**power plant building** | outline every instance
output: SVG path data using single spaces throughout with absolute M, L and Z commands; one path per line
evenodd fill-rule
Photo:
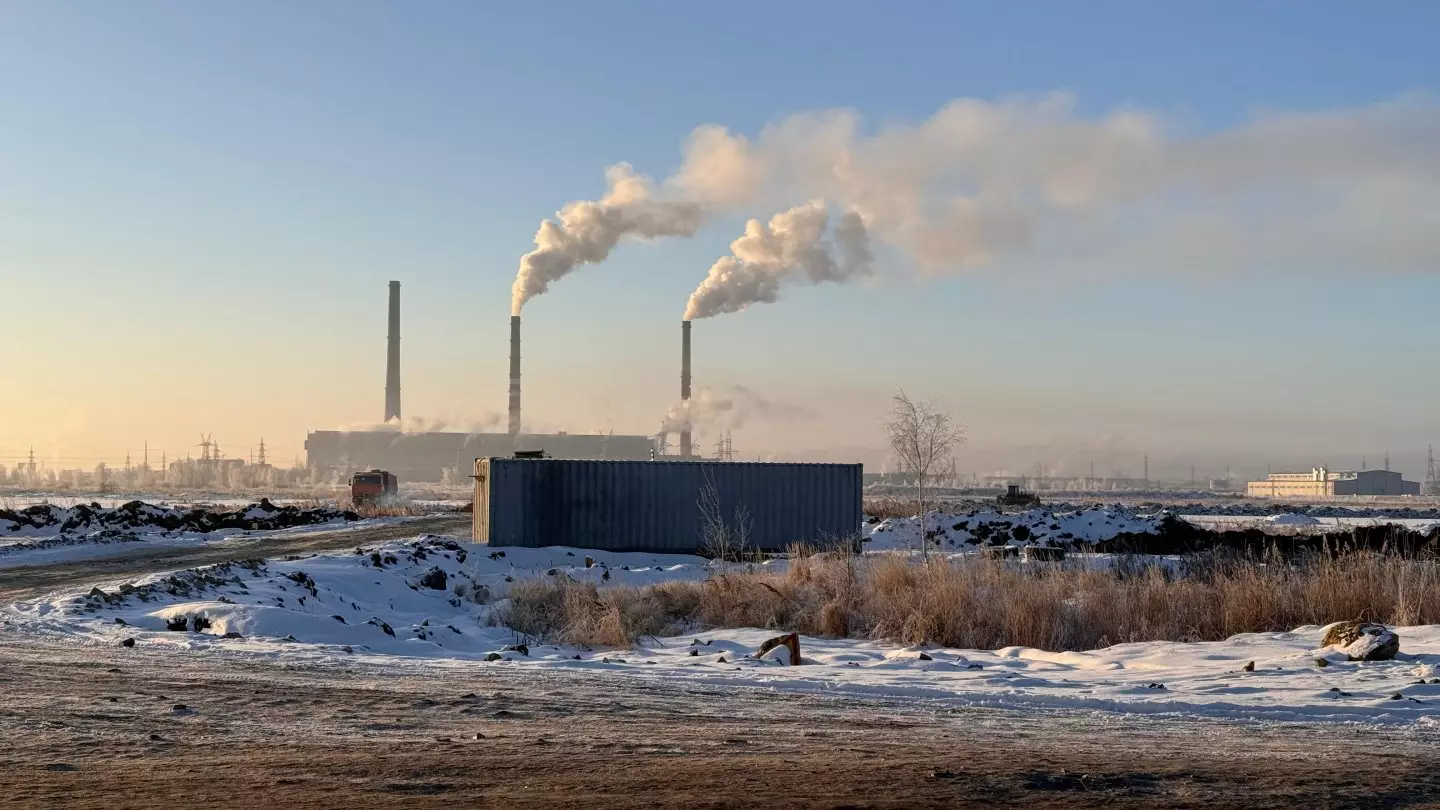
M 1399 496 L 1420 494 L 1420 483 L 1411 481 L 1405 481 L 1400 473 L 1386 470 L 1351 471 L 1333 471 L 1323 467 L 1317 467 L 1308 472 L 1292 472 L 1272 473 L 1265 480 L 1247 482 L 1247 496 L 1257 498 L 1327 498 L 1349 496 Z
M 656 443 L 651 436 L 603 434 L 527 434 L 521 432 L 520 391 L 520 318 L 512 316 L 509 391 L 509 432 L 503 433 L 432 432 L 408 433 L 401 428 L 400 282 L 389 282 L 384 429 L 351 431 L 327 430 L 309 432 L 304 443 L 309 470 L 320 475 L 342 478 L 356 471 L 379 469 L 395 474 L 402 483 L 465 480 L 476 458 L 511 455 L 518 451 L 541 451 L 552 458 L 590 460 L 631 461 L 649 460 L 655 457 Z

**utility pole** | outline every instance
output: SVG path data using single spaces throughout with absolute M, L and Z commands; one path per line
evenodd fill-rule
M 1148 454 L 1145 454 L 1144 457 L 1143 480 L 1148 484 L 1150 480 L 1148 470 Z
M 1390 459 L 1388 450 L 1385 451 L 1384 468 L 1385 471 L 1390 471 Z

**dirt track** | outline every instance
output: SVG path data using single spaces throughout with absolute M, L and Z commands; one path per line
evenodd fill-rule
M 977 806 L 1368 807 L 1440 806 L 1440 758 L 1434 741 L 1395 731 L 1147 721 L 1079 715 L 937 710 L 909 701 L 777 695 L 763 690 L 707 687 L 575 672 L 516 671 L 503 664 L 382 666 L 357 662 L 319 669 L 143 649 L 82 647 L 0 636 L 0 806 L 133 807 L 378 807 L 405 801 L 422 806 L 620 807 L 829 806 L 874 807 Z
M 159 571 L 176 570 L 247 558 L 271 558 L 294 554 L 305 554 L 379 543 L 391 539 L 410 537 L 423 533 L 469 535 L 471 516 L 467 514 L 447 514 L 349 530 L 302 531 L 259 536 L 239 536 L 197 547 L 144 548 L 142 544 L 117 544 L 114 556 L 66 563 L 0 568 L 0 604 L 16 601 L 63 587 Z

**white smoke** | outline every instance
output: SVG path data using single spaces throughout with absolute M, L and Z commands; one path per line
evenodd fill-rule
M 528 300 L 547 291 L 550 283 L 570 273 L 577 265 L 603 262 L 623 236 L 651 239 L 666 236 L 692 236 L 699 227 L 703 218 L 700 206 L 690 201 L 658 199 L 650 178 L 638 174 L 627 164 L 619 164 L 606 169 L 608 192 L 598 201 L 578 201 L 567 204 L 556 214 L 556 220 L 543 220 L 535 237 L 536 248 L 523 257 L 512 291 L 512 314 L 517 315 Z
M 385 432 L 406 435 L 440 432 L 449 432 L 473 434 L 488 433 L 498 431 L 502 423 L 500 415 L 495 413 L 487 413 L 479 418 L 433 419 L 419 417 L 393 418 L 387 422 L 373 423 L 354 423 L 340 426 L 337 430 L 344 432 Z
M 1179 132 L 1155 113 L 1128 109 L 1097 117 L 1080 116 L 1074 97 L 1061 93 L 1036 98 L 956 99 L 920 123 L 869 127 L 854 109 L 801 112 L 766 126 L 754 139 L 716 125 L 700 126 L 683 145 L 683 166 L 658 187 L 623 163 L 608 170 L 609 192 L 599 201 L 571 203 L 541 227 L 515 281 L 512 312 L 580 264 L 602 262 L 622 237 L 692 236 L 710 213 L 780 209 L 798 199 L 823 199 L 849 217 L 838 222 L 833 239 L 840 261 L 805 265 L 804 279 L 825 281 L 824 269 L 868 266 L 869 240 L 888 247 L 929 275 L 984 266 L 1062 268 L 1068 272 L 1214 272 L 1271 269 L 1435 272 L 1440 266 L 1440 206 L 1440 107 L 1427 98 L 1407 98 L 1369 106 L 1308 113 L 1270 113 L 1228 130 L 1196 134 Z M 712 314 L 776 299 L 783 285 L 768 263 L 747 261 L 738 254 L 717 264 L 700 291 Z M 775 237 L 773 218 L 768 236 L 756 222 L 742 238 L 766 245 Z
M 667 410 L 664 419 L 664 430 L 670 432 L 709 429 L 730 430 L 739 429 L 753 419 L 780 421 L 805 418 L 810 412 L 805 407 L 771 401 L 752 389 L 738 385 L 719 393 L 707 388 L 701 388 L 694 392 L 690 400 L 677 402 Z
M 918 125 L 891 125 L 871 132 L 852 109 L 800 113 L 768 126 L 753 140 L 712 125 L 697 128 L 684 146 L 685 163 L 665 186 L 710 208 L 770 206 L 800 197 L 819 197 L 860 214 L 871 238 L 894 248 L 929 273 L 951 272 L 1031 253 L 1034 266 L 1139 270 L 1346 269 L 1433 272 L 1440 267 L 1440 208 L 1425 203 L 1440 192 L 1440 107 L 1423 98 L 1318 113 L 1271 114 L 1227 131 L 1178 137 L 1158 115 L 1128 109 L 1097 118 L 1081 117 L 1071 96 L 1057 94 L 1035 99 L 955 100 Z
M 689 299 L 684 317 L 687 321 L 740 311 L 755 303 L 777 301 L 782 283 L 798 276 L 812 284 L 827 282 L 840 283 L 871 271 L 872 259 L 864 222 L 856 212 L 845 212 L 836 225 L 833 242 L 825 236 L 829 215 L 824 201 L 815 200 L 774 215 L 767 224 L 753 218 L 747 222 L 744 234 L 731 243 L 732 255 L 721 258 L 712 265 L 707 276 Z

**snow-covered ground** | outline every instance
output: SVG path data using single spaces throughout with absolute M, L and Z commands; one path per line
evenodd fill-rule
M 713 573 L 705 559 L 681 555 L 620 554 L 578 549 L 493 549 L 442 537 L 422 537 L 409 542 L 302 559 L 230 564 L 127 581 L 110 581 L 0 608 L 0 631 L 114 646 L 132 638 L 136 648 L 184 649 L 214 655 L 319 663 L 368 658 L 403 666 L 406 660 L 455 667 L 492 666 L 513 668 L 518 678 L 528 669 L 580 669 L 626 676 L 835 694 L 900 696 L 944 705 L 1076 710 L 1275 721 L 1395 723 L 1440 728 L 1440 626 L 1399 628 L 1402 656 L 1390 662 L 1355 663 L 1319 647 L 1323 627 L 1303 627 L 1287 633 L 1241 635 L 1221 642 L 1124 644 L 1089 652 L 1051 653 L 1033 649 L 969 650 L 905 647 L 852 639 L 801 638 L 805 667 L 749 657 L 774 630 L 716 630 L 648 641 L 630 650 L 597 650 L 536 644 L 492 623 L 496 604 L 512 583 L 530 578 L 564 576 L 601 585 L 704 579 Z M 766 564 L 781 571 L 784 560 Z
M 1054 546 L 1088 545 L 1112 539 L 1122 533 L 1155 533 L 1166 514 L 1142 515 L 1123 508 L 1097 507 L 1070 512 L 1053 512 L 1044 508 L 1005 513 L 987 509 L 958 514 L 940 511 L 928 512 L 923 522 L 924 533 L 942 548 L 962 548 L 979 545 Z M 864 527 L 862 534 L 866 551 L 919 549 L 922 523 L 917 517 L 887 519 Z
M 1371 517 L 1350 517 L 1316 516 L 1298 512 L 1267 516 L 1251 515 L 1181 515 L 1182 519 L 1208 529 L 1280 528 L 1319 531 L 1330 531 L 1362 526 L 1394 525 L 1425 532 L 1440 526 L 1440 519 L 1375 516 Z

